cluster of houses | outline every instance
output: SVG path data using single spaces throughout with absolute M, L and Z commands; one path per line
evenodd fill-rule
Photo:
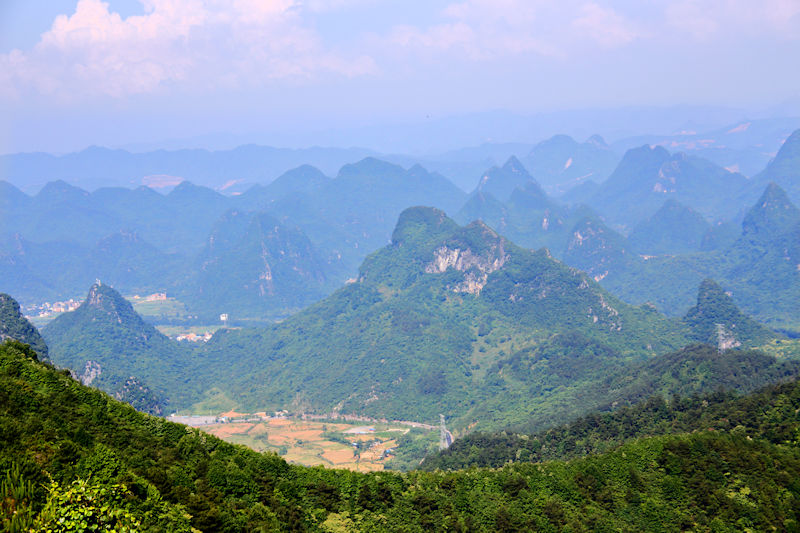
M 175 339 L 179 341 L 200 342 L 207 342 L 213 337 L 213 333 L 208 331 L 201 334 L 191 333 L 181 334 L 176 336 Z
M 73 311 L 79 307 L 82 302 L 70 298 L 69 300 L 53 302 L 46 302 L 29 306 L 25 308 L 26 315 L 30 317 L 47 317 L 51 315 L 56 314 Z

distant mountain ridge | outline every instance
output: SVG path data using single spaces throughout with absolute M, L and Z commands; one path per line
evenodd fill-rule
M 6 184 L 10 197 L 18 197 L 19 201 L 0 213 L 0 241 L 8 243 L 0 253 L 0 272 L 8 290 L 17 290 L 19 299 L 28 304 L 73 297 L 97 277 L 106 280 L 126 293 L 168 292 L 185 300 L 195 314 L 211 317 L 227 312 L 238 318 L 261 320 L 279 318 L 328 294 L 355 271 L 368 252 L 388 242 L 397 214 L 408 205 L 433 204 L 452 211 L 463 202 L 465 194 L 448 180 L 417 165 L 409 169 L 372 158 L 344 166 L 333 180 L 307 164 L 288 172 L 267 186 L 256 186 L 238 196 L 224 196 L 208 188 L 184 181 L 164 196 L 146 187 L 131 189 L 106 187 L 91 193 L 63 182 L 52 182 L 32 198 Z M 233 227 L 222 223 L 227 211 L 241 212 L 248 220 L 256 215 L 287 237 L 279 251 L 271 238 L 259 242 L 255 226 L 249 245 L 243 242 L 212 261 L 206 248 L 209 238 L 225 239 L 246 238 L 222 235 Z M 249 276 L 258 261 L 263 264 L 256 277 L 269 271 L 279 273 L 277 278 L 265 283 L 272 287 L 259 297 L 257 283 L 233 277 Z

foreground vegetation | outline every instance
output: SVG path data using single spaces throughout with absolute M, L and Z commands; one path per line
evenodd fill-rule
M 0 467 L 9 472 L 2 486 L 4 528 L 21 530 L 77 520 L 104 528 L 158 531 L 241 530 L 510 531 L 524 528 L 551 531 L 634 530 L 795 530 L 800 519 L 800 450 L 797 444 L 797 394 L 779 408 L 766 410 L 761 428 L 749 435 L 717 430 L 636 440 L 610 452 L 568 462 L 514 464 L 500 469 L 473 469 L 457 472 L 363 473 L 291 466 L 276 455 L 229 444 L 202 432 L 141 413 L 99 391 L 82 386 L 64 373 L 35 360 L 35 352 L 19 342 L 9 341 L 0 348 Z M 786 438 L 769 438 L 769 430 L 781 427 Z

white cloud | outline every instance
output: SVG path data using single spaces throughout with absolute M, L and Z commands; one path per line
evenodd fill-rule
M 667 3 L 664 11 L 667 25 L 673 29 L 690 35 L 697 41 L 708 41 L 726 35 L 739 39 L 748 36 L 769 34 L 774 37 L 785 39 L 800 39 L 800 0 L 676 0 Z
M 397 26 L 389 37 L 389 42 L 400 47 L 431 51 L 457 51 L 474 60 L 491 60 L 499 57 L 529 54 L 545 56 L 564 57 L 576 51 L 599 45 L 606 48 L 625 45 L 643 35 L 632 22 L 609 7 L 601 7 L 597 3 L 574 0 L 555 1 L 549 0 L 465 0 L 447 6 L 441 13 L 443 22 L 425 27 Z
M 73 99 L 79 92 L 86 95 L 101 94 L 117 97 L 155 91 L 167 84 L 202 84 L 209 88 L 216 86 L 241 87 L 260 84 L 277 79 L 303 80 L 326 74 L 357 76 L 370 72 L 374 67 L 372 60 L 365 56 L 345 57 L 326 48 L 312 29 L 303 24 L 297 0 L 143 0 L 145 14 L 123 18 L 109 10 L 108 4 L 99 0 L 79 0 L 72 16 L 60 15 L 32 49 L 0 55 L 0 88 L 9 93 L 24 94 L 30 90 L 60 98 Z
M 625 45 L 641 36 L 641 30 L 635 28 L 633 24 L 612 9 L 603 7 L 593 2 L 581 6 L 580 15 L 572 23 L 573 28 L 589 37 L 603 47 L 611 48 Z

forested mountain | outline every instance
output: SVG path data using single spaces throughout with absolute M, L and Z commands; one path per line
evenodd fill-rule
M 759 200 L 745 215 L 739 237 L 733 244 L 715 251 L 675 256 L 665 256 L 630 262 L 615 270 L 610 270 L 603 283 L 606 288 L 623 299 L 635 303 L 649 301 L 669 314 L 683 314 L 694 298 L 695 287 L 705 278 L 715 279 L 732 294 L 734 301 L 746 312 L 770 327 L 792 331 L 800 331 L 797 319 L 800 313 L 800 271 L 797 267 L 800 262 L 800 212 L 777 185 L 772 184 L 766 188 Z
M 698 290 L 697 305 L 690 308 L 683 320 L 692 330 L 691 336 L 695 341 L 716 345 L 720 351 L 741 346 L 749 347 L 760 346 L 775 338 L 775 333 L 741 312 L 732 299 L 715 281 L 706 279 L 702 282 Z
M 397 215 L 408 205 L 433 204 L 454 211 L 467 196 L 449 181 L 418 166 L 407 169 L 370 158 L 343 167 L 334 180 L 308 165 L 293 169 L 266 186 L 257 186 L 238 196 L 224 196 L 215 191 L 184 181 L 164 196 L 144 186 L 137 189 L 103 188 L 90 193 L 61 181 L 48 184 L 33 198 L 4 183 L 8 198 L 18 198 L 0 213 L 0 238 L 5 244 L 0 255 L 0 288 L 14 292 L 25 304 L 73 297 L 98 277 L 127 293 L 167 292 L 180 295 L 193 313 L 207 317 L 227 313 L 243 318 L 262 320 L 279 318 L 326 295 L 355 273 L 366 254 L 388 242 Z M 249 221 L 250 231 L 228 236 L 222 234 L 233 230 L 227 212 L 233 210 Z M 269 276 L 268 271 L 279 274 L 260 291 L 258 276 Z M 214 240 L 233 241 L 223 252 L 208 243 Z
M 362 473 L 292 466 L 273 454 L 263 454 L 223 442 L 210 435 L 137 412 L 35 360 L 35 352 L 11 340 L 0 347 L 0 462 L 6 472 L 0 516 L 4 528 L 100 527 L 178 531 L 310 530 L 479 531 L 650 530 L 715 529 L 792 530 L 800 520 L 800 490 L 794 480 L 800 475 L 800 453 L 796 447 L 798 387 L 771 390 L 748 402 L 717 409 L 719 402 L 703 404 L 700 419 L 711 424 L 697 424 L 691 414 L 677 417 L 676 427 L 703 428 L 700 432 L 636 440 L 603 454 L 566 462 L 520 463 L 498 469 L 442 473 Z M 638 425 L 650 410 L 656 413 L 629 434 L 647 434 L 648 427 L 669 425 L 671 419 L 656 405 L 607 417 L 595 416 L 535 441 L 548 446 L 533 447 L 528 457 L 563 446 L 565 456 L 574 448 L 574 433 L 592 428 L 585 450 L 599 449 L 626 417 Z M 698 412 L 696 403 L 671 404 Z
M 712 228 L 711 224 L 701 215 L 696 211 L 679 203 L 672 199 L 668 199 L 652 216 L 636 225 L 628 237 L 629 245 L 640 254 L 649 255 L 683 254 L 700 251 L 704 243 L 711 243 L 705 238 Z
M 181 405 L 198 394 L 191 371 L 197 372 L 188 349 L 169 339 L 139 317 L 128 302 L 110 286 L 96 283 L 91 288 L 84 302 L 75 311 L 62 314 L 44 328 L 43 333 L 50 347 L 50 357 L 54 364 L 71 369 L 82 383 L 98 387 L 141 410 L 161 414 L 168 405 Z
M 456 427 L 499 427 L 528 420 L 545 427 L 560 418 L 579 415 L 611 398 L 626 404 L 655 389 L 673 393 L 696 385 L 700 391 L 723 384 L 715 375 L 688 373 L 677 382 L 651 385 L 652 367 L 638 368 L 647 359 L 656 367 L 661 359 L 651 357 L 682 347 L 691 340 L 718 343 L 721 348 L 762 345 L 777 336 L 741 313 L 726 294 L 710 281 L 701 286 L 696 306 L 683 321 L 666 319 L 651 306 L 633 307 L 614 298 L 587 275 L 553 259 L 546 250 L 532 251 L 519 248 L 479 221 L 461 228 L 440 210 L 419 207 L 406 210 L 400 216 L 390 245 L 367 257 L 356 280 L 320 302 L 278 324 L 264 328 L 220 331 L 191 357 L 190 368 L 185 355 L 154 330 L 143 333 L 145 326 L 118 294 L 104 286 L 95 286 L 80 310 L 62 316 L 44 329 L 56 361 L 82 374 L 99 364 L 102 388 L 115 391 L 123 377 L 136 376 L 163 397 L 165 391 L 181 390 L 168 395 L 172 409 L 184 408 L 203 399 L 203 393 L 215 389 L 244 410 L 291 408 L 300 411 L 357 413 L 390 418 L 433 420 L 438 413 L 447 413 Z M 260 254 L 270 253 L 292 262 L 311 253 L 291 252 L 293 244 L 274 219 L 228 214 L 228 229 L 210 242 L 209 269 L 225 270 L 225 257 L 250 252 L 254 271 L 229 276 L 254 285 L 249 289 L 257 295 L 271 291 Z M 141 349 L 148 357 L 97 359 L 108 351 L 90 338 L 96 329 L 98 338 L 114 338 L 120 355 Z M 308 290 L 314 280 L 301 275 L 306 265 L 295 264 L 283 272 L 273 271 L 272 279 L 295 274 L 295 291 Z M 94 293 L 102 290 L 119 311 L 97 313 Z
M 747 180 L 743 175 L 731 172 L 704 159 L 682 153 L 671 154 L 661 146 L 643 146 L 628 151 L 610 176 L 586 202 L 614 222 L 631 228 L 657 210 L 667 198 L 672 198 L 706 216 L 725 219 L 734 216 L 741 207 L 738 202 L 732 201 L 736 193 L 745 187 Z
M 651 308 L 634 308 L 614 298 L 587 276 L 554 260 L 545 249 L 535 252 L 519 248 L 479 221 L 461 228 L 442 212 L 431 208 L 411 208 L 401 214 L 390 245 L 370 255 L 361 267 L 359 278 L 326 299 L 270 328 L 219 332 L 203 350 L 204 375 L 247 408 L 289 405 L 320 411 L 354 412 L 380 416 L 428 420 L 445 411 L 465 423 L 472 420 L 470 413 L 505 387 L 512 392 L 520 390 L 520 384 L 491 370 L 518 351 L 535 347 L 565 355 L 570 351 L 562 343 L 585 342 L 587 357 L 597 356 L 600 365 L 619 364 L 682 346 L 686 341 L 684 325 L 666 319 Z M 504 407 L 482 421 L 494 425 L 518 415 L 511 392 Z M 536 396 L 544 403 L 552 391 L 546 387 Z
M 0 341 L 11 339 L 27 344 L 34 350 L 40 360 L 47 360 L 49 356 L 47 345 L 37 329 L 22 315 L 18 302 L 10 296 L 6 294 L 0 294 Z
M 494 167 L 485 173 L 476 189 L 453 217 L 459 222 L 465 224 L 475 220 L 481 220 L 519 245 L 535 249 L 545 246 L 552 250 L 556 255 L 560 255 L 572 227 L 585 216 L 595 216 L 592 211 L 584 206 L 566 207 L 551 199 L 539 184 L 516 158 L 511 158 L 501 167 Z M 505 197 L 505 201 L 499 201 L 500 197 Z
M 456 440 L 449 449 L 425 459 L 421 467 L 427 470 L 442 469 L 460 469 L 472 467 L 501 467 L 509 462 L 528 461 L 562 460 L 609 451 L 625 442 L 644 437 L 709 430 L 736 434 L 753 438 L 766 438 L 775 443 L 792 443 L 796 441 L 795 429 L 797 422 L 788 425 L 772 424 L 763 414 L 767 412 L 784 413 L 776 418 L 789 415 L 794 407 L 800 407 L 800 383 L 796 378 L 787 383 L 766 386 L 763 390 L 745 395 L 729 390 L 719 390 L 705 394 L 675 395 L 669 397 L 659 394 L 638 403 L 611 411 L 591 413 L 572 422 L 532 434 L 509 431 L 496 433 L 473 433 Z M 768 358 L 736 351 L 716 356 L 716 363 L 728 362 L 726 358 L 734 358 L 728 369 L 735 371 L 737 364 L 747 358 L 755 362 Z M 800 366 L 794 361 L 782 366 L 796 376 Z M 756 382 L 750 382 L 743 390 L 751 390 Z M 710 354 L 714 354 L 709 348 L 696 347 Z M 774 372 L 768 379 L 775 379 L 780 376 Z M 759 381 L 770 383 L 762 375 Z
M 504 202 L 508 201 L 511 194 L 515 189 L 524 187 L 531 181 L 538 189 L 538 185 L 522 164 L 516 157 L 511 156 L 502 167 L 493 167 L 487 170 L 480 180 L 474 192 L 486 194 L 490 194 L 494 197 Z
M 337 257 L 323 257 L 299 229 L 281 223 L 266 213 L 253 214 L 231 209 L 219 220 L 198 260 L 195 277 L 179 292 L 180 298 L 207 321 L 215 322 L 219 313 L 226 313 L 235 318 L 262 316 L 266 314 L 283 316 L 320 299 L 333 290 L 344 269 Z

